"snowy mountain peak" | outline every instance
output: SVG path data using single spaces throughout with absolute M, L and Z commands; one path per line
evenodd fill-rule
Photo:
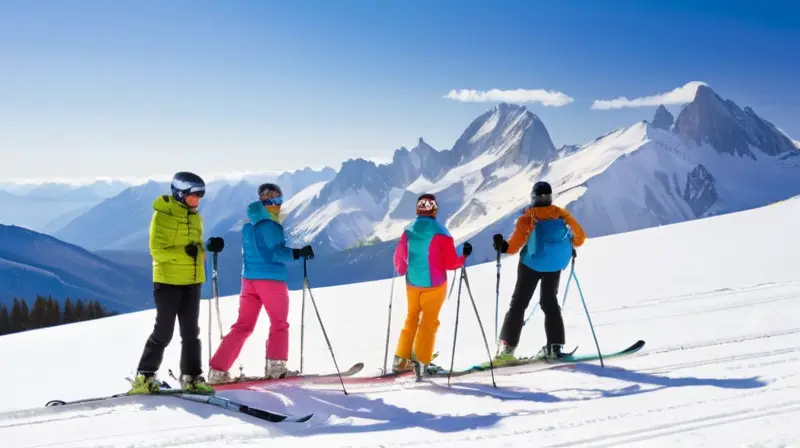
M 664 105 L 660 105 L 657 109 L 654 116 L 652 123 L 653 126 L 659 129 L 667 130 L 671 129 L 674 123 L 674 118 L 672 114 L 666 109 Z
M 768 155 L 774 156 L 797 150 L 792 141 L 781 132 L 771 123 L 761 118 L 749 107 L 742 109 L 731 100 L 724 100 L 709 87 L 701 84 L 698 88 L 694 101 L 684 106 L 675 123 L 674 131 L 680 135 L 699 144 L 707 143 L 720 152 L 755 159 L 753 147 Z
M 495 106 L 474 120 L 465 130 L 452 148 L 451 161 L 456 166 L 469 162 L 482 155 L 495 155 L 500 156 L 509 155 L 514 163 L 521 165 L 527 164 L 534 160 L 545 161 L 555 156 L 556 149 L 543 122 L 533 113 L 522 106 L 512 104 L 502 103 Z
M 368 188 L 370 192 L 378 193 L 388 185 L 387 179 L 383 175 L 387 165 L 378 165 L 374 162 L 359 158 L 347 160 L 343 163 L 339 172 L 334 179 L 329 182 L 323 189 L 321 196 L 334 195 L 342 195 L 349 191 L 355 191 L 362 188 Z

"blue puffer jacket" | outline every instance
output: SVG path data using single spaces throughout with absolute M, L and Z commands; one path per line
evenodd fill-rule
M 248 205 L 247 212 L 249 220 L 242 228 L 242 256 L 243 260 L 242 277 L 251 280 L 274 280 L 287 282 L 286 262 L 293 260 L 293 250 L 286 246 L 283 227 L 279 222 L 275 221 L 259 200 Z

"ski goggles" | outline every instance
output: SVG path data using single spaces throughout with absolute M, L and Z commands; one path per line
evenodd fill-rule
M 197 188 L 192 188 L 187 192 L 184 194 L 188 196 L 191 195 L 197 196 L 199 198 L 203 198 L 205 194 L 205 189 L 202 187 L 195 187 Z
M 266 206 L 273 205 L 282 205 L 283 201 L 283 197 L 281 196 L 278 196 L 274 197 L 261 200 L 262 204 Z
M 421 198 L 417 203 L 416 208 L 418 212 L 430 212 L 434 211 L 438 209 L 438 205 L 435 199 L 427 198 Z

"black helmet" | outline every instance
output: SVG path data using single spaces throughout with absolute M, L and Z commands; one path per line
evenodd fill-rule
M 171 185 L 172 196 L 178 201 L 183 203 L 187 194 L 196 194 L 201 197 L 203 197 L 205 193 L 205 183 L 202 178 L 195 174 L 190 172 L 178 172 L 173 177 Z
M 539 181 L 534 184 L 531 194 L 531 198 L 534 206 L 547 206 L 552 204 L 552 189 L 549 183 L 543 181 Z
M 259 186 L 258 191 L 258 195 L 260 196 L 268 192 L 273 191 L 277 192 L 279 196 L 283 196 L 282 191 L 279 186 L 273 183 L 264 183 Z
M 258 194 L 261 199 L 262 195 L 272 192 L 277 193 L 277 196 L 270 197 L 262 200 L 262 204 L 267 205 L 275 205 L 280 206 L 283 202 L 283 195 L 282 191 L 278 185 L 271 183 L 264 183 L 259 186 L 258 190 Z

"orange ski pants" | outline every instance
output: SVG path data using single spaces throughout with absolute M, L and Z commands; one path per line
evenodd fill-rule
M 407 359 L 411 359 L 412 349 L 417 360 L 424 364 L 430 364 L 433 357 L 436 334 L 440 324 L 438 317 L 446 297 L 447 282 L 439 286 L 428 288 L 423 288 L 407 285 L 407 300 L 408 306 L 406 319 L 404 327 L 401 331 L 395 355 Z

